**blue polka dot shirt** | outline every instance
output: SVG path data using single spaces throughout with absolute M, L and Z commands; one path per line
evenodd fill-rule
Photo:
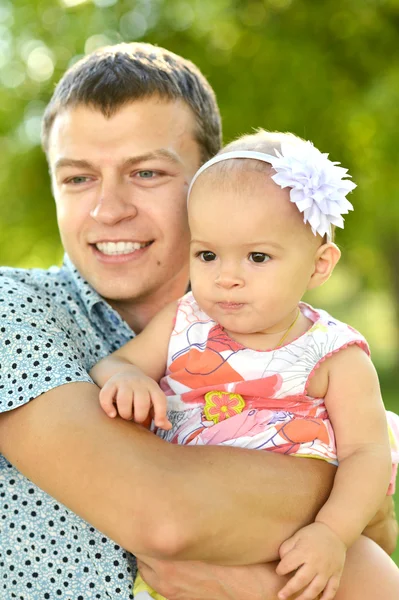
M 69 382 L 91 382 L 88 372 L 96 362 L 131 339 L 132 331 L 116 312 L 82 278 L 66 256 L 62 268 L 54 267 L 48 270 L 1 268 L 0 276 L 0 412 L 13 410 L 51 389 Z M 24 600 L 81 600 L 130 599 L 135 569 L 134 557 L 38 488 L 26 478 L 0 454 L 0 598 Z

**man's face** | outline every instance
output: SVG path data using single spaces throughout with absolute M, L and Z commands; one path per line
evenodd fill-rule
M 200 150 L 195 139 L 195 117 L 187 105 L 181 101 L 166 101 L 153 97 L 136 101 L 123 107 L 110 118 L 105 118 L 100 111 L 82 105 L 62 111 L 56 118 L 50 134 L 48 154 L 59 227 L 64 248 L 83 277 L 103 296 L 114 304 L 133 305 L 159 297 L 174 298 L 183 292 L 188 278 L 189 235 L 186 212 L 186 196 L 189 183 L 200 162 Z

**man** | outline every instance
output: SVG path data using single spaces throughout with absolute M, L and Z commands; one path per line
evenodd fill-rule
M 98 390 L 87 374 L 92 365 L 141 330 L 161 306 L 182 295 L 188 284 L 188 232 L 186 220 L 186 193 L 193 174 L 220 146 L 220 119 L 213 91 L 194 65 L 166 51 L 145 44 L 119 45 L 94 53 L 69 70 L 58 85 L 44 117 L 43 144 L 48 158 L 61 237 L 66 253 L 63 267 L 46 271 L 3 269 L 0 276 L 1 334 L 0 496 L 2 503 L 0 572 L 0 598 L 47 599 L 130 598 L 135 564 L 130 552 L 144 557 L 141 564 L 145 578 L 169 598 L 234 597 L 275 597 L 270 568 L 254 567 L 226 570 L 194 563 L 168 565 L 157 559 L 200 561 L 228 565 L 248 565 L 277 559 L 279 544 L 303 524 L 310 521 L 328 495 L 335 469 L 325 463 L 230 448 L 173 447 L 132 423 L 108 419 L 98 406 Z

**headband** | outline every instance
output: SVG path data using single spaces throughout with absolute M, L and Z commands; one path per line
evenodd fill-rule
M 205 163 L 195 174 L 191 182 L 188 193 L 188 198 L 195 182 L 200 175 L 212 165 L 227 160 L 241 158 L 254 159 L 270 164 L 276 172 L 271 178 L 282 188 L 290 188 L 290 201 L 296 205 L 298 209 L 303 215 L 304 223 L 309 223 L 314 235 L 327 236 L 327 240 L 331 242 L 332 232 L 332 225 L 343 228 L 345 223 L 342 214 L 346 214 L 354 208 L 345 196 L 357 186 L 349 178 L 348 170 L 339 166 L 339 162 L 333 162 L 328 159 L 328 154 L 322 153 L 309 141 L 299 141 L 292 142 L 281 142 L 281 152 L 275 149 L 276 155 L 272 155 L 260 152 L 245 150 L 239 150 L 217 155 Z

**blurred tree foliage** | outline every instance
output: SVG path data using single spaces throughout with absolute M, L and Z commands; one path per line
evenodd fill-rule
M 46 266 L 60 260 L 62 254 L 58 237 L 45 159 L 39 145 L 40 117 L 56 83 L 66 68 L 82 55 L 100 46 L 121 41 L 143 40 L 162 45 L 194 61 L 209 79 L 217 93 L 223 115 L 226 140 L 259 126 L 270 129 L 289 130 L 313 141 L 321 149 L 350 169 L 358 187 L 352 197 L 356 211 L 348 216 L 345 233 L 337 239 L 344 247 L 344 261 L 359 274 L 362 288 L 386 289 L 396 298 L 395 307 L 399 307 L 399 188 L 396 181 L 399 104 L 399 0 L 162 0 L 29 0 L 0 0 L 0 149 L 3 167 L 0 172 L 1 211 L 0 216 L 0 263 L 21 266 Z

